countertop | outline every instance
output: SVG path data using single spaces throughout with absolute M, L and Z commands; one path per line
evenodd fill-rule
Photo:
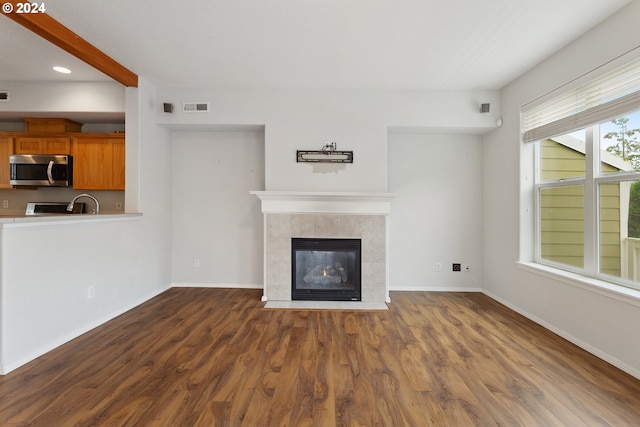
M 107 212 L 98 214 L 71 214 L 67 215 L 63 214 L 21 215 L 0 215 L 0 228 L 11 228 L 50 225 L 57 225 L 55 224 L 65 225 L 79 223 L 104 222 L 132 219 L 142 217 L 143 213 L 111 213 Z

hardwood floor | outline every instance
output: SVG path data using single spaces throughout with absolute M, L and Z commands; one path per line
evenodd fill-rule
M 259 290 L 174 288 L 0 379 L 0 425 L 69 426 L 448 426 L 492 425 L 525 426 L 640 425 L 640 381 L 591 355 L 483 295 L 467 293 L 392 292 L 389 311 L 308 311 L 263 309 Z

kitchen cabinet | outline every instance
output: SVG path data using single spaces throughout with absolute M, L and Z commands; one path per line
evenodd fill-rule
M 21 137 L 15 137 L 15 154 L 70 154 L 71 139 L 67 137 Z
M 73 174 L 73 188 L 80 190 L 125 190 L 125 146 L 124 135 L 94 136 L 87 135 L 74 138 L 72 142 L 72 153 L 74 165 Z
M 112 139 L 112 172 L 111 185 L 113 190 L 125 190 L 125 144 L 124 137 L 116 139 Z
M 60 133 L 77 132 L 81 132 L 82 123 L 76 122 L 68 119 L 60 118 L 24 118 L 26 132 L 56 132 Z
M 0 167 L 0 188 L 13 188 L 10 184 L 10 176 L 9 155 L 13 154 L 13 138 L 9 137 L 0 137 L 0 160 L 1 158 Z
M 125 133 L 80 133 L 81 124 L 65 119 L 31 118 L 25 120 L 26 132 L 0 132 L 0 159 L 6 159 L 6 166 L 3 160 L 0 166 L 0 188 L 12 188 L 9 184 L 9 173 L 8 154 L 48 154 L 73 155 L 73 188 L 81 190 L 125 190 Z

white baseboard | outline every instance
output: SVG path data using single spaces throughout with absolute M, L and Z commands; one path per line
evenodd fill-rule
M 482 292 L 481 288 L 458 287 L 444 286 L 433 286 L 413 287 L 400 286 L 396 287 L 390 287 L 389 292 L 399 291 L 404 292 L 406 291 L 427 292 Z
M 263 285 L 243 284 L 214 284 L 192 283 L 174 283 L 166 288 L 157 290 L 133 303 L 79 328 L 61 337 L 18 360 L 5 365 L 0 365 L 0 375 L 5 375 L 56 348 L 105 323 L 168 290 L 172 287 L 223 288 L 263 289 Z M 478 288 L 427 287 L 415 288 L 396 287 L 389 291 L 420 291 L 443 292 L 480 292 L 502 304 L 581 348 L 629 374 L 636 378 L 640 379 L 640 371 L 612 356 L 578 339 L 570 334 L 506 301 L 486 290 Z
M 483 293 L 496 301 L 556 334 L 599 358 L 605 361 L 640 380 L 640 371 L 605 352 L 592 346 L 536 316 L 502 299 L 496 295 L 486 290 L 482 290 Z
M 64 335 L 59 337 L 50 343 L 23 357 L 16 361 L 0 366 L 0 375 L 5 375 L 18 368 L 30 362 L 52 350 L 78 337 L 126 312 L 147 301 L 168 290 L 171 286 L 157 290 L 131 304 L 72 331 Z
M 182 288 L 190 288 L 188 287 L 197 288 L 225 288 L 248 289 L 263 289 L 263 284 L 225 284 L 203 283 L 173 283 L 171 287 Z
M 5 375 L 18 368 L 34 360 L 52 350 L 107 322 L 149 300 L 173 287 L 190 287 L 213 288 L 233 288 L 262 289 L 263 285 L 227 284 L 213 284 L 191 283 L 176 283 L 156 291 L 120 309 L 59 337 L 50 343 L 15 361 L 5 364 L 0 365 L 0 375 Z

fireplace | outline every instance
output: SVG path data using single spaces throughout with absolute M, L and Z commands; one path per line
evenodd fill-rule
M 389 301 L 388 278 L 388 229 L 387 220 L 391 207 L 391 201 L 396 195 L 388 193 L 350 193 L 279 191 L 253 191 L 261 201 L 261 209 L 264 214 L 264 292 L 262 298 L 267 308 L 327 308 L 386 309 Z M 360 281 L 347 300 L 344 291 L 341 296 L 342 300 L 328 300 L 326 295 L 317 296 L 308 291 L 306 298 L 313 294 L 318 300 L 296 300 L 292 294 L 292 279 L 298 275 L 292 271 L 296 268 L 292 248 L 292 240 L 301 238 L 319 240 L 328 239 L 332 240 L 355 239 L 360 242 L 360 259 L 357 265 Z M 324 280 L 337 282 L 337 279 L 314 279 L 319 284 Z M 334 262 L 321 261 L 327 265 Z
M 292 265 L 291 290 L 291 300 L 342 301 L 361 301 L 361 239 L 329 238 L 291 238 L 291 261 Z

